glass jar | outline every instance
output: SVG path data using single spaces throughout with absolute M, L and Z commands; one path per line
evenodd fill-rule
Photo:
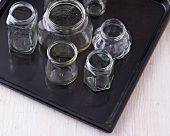
M 76 47 L 73 43 L 66 41 L 57 41 L 52 44 L 52 45 L 48 47 L 47 52 L 48 59 L 46 67 L 46 76 L 51 82 L 56 84 L 59 85 L 65 85 L 69 84 L 75 80 L 78 74 L 78 68 L 76 60 L 78 52 Z
M 39 43 L 44 46 L 47 47 L 54 42 L 58 40 L 65 40 L 70 41 L 75 44 L 78 50 L 78 52 L 80 52 L 86 49 L 90 46 L 92 40 L 93 26 L 91 22 L 85 12 L 85 10 L 81 3 L 75 0 L 55 0 L 50 3 L 44 15 L 42 20 L 39 23 Z
M 102 49 L 108 51 L 111 55 L 113 59 L 120 59 L 124 57 L 130 50 L 132 41 L 131 42 L 131 38 L 123 23 L 120 20 L 112 18 L 107 20 L 102 24 L 100 28 L 99 28 L 95 31 L 92 43 L 93 43 L 95 49 Z
M 97 92 L 103 90 L 109 89 L 111 85 L 113 77 L 113 73 L 114 61 L 109 53 L 104 50 L 102 50 L 98 49 L 93 51 L 87 56 L 86 63 L 84 67 L 84 83 L 88 86 L 95 92 Z
M 83 0 L 83 3 L 87 13 L 91 16 L 98 16 L 102 15 L 105 11 L 106 10 L 106 6 L 107 0 Z
M 37 44 L 37 19 L 38 17 L 36 9 L 33 8 L 29 3 L 22 1 L 18 2 L 17 2 L 11 6 L 6 22 L 8 27 L 8 40 L 9 48 L 14 51 L 17 52 L 24 53 L 28 53 L 28 54 L 33 52 Z

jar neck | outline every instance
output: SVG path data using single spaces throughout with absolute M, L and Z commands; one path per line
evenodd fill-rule
M 7 24 L 24 25 L 26 25 L 30 23 L 35 19 L 36 15 L 36 11 L 31 4 L 28 3 L 23 1 L 19 1 L 21 2 L 16 2 L 16 3 L 12 5 L 9 11 L 9 14 L 7 20 Z M 26 8 L 30 10 L 31 12 L 30 18 L 29 16 L 27 19 L 22 20 L 18 19 L 15 17 L 13 15 L 14 11 L 18 8 Z
M 48 59 L 49 59 L 51 63 L 59 67 L 65 67 L 71 65 L 74 61 L 75 63 L 75 61 L 77 58 L 78 52 L 76 46 L 72 43 L 68 41 L 64 41 L 60 40 L 55 42 L 50 46 L 48 47 L 47 52 Z M 73 53 L 73 57 L 72 58 L 68 60 L 63 62 L 57 61 L 53 58 L 54 57 L 50 55 L 53 54 L 52 51 L 52 49 L 56 47 L 62 45 L 60 44 L 64 44 L 70 47 L 71 50 L 72 48 L 74 55 Z
M 92 51 L 87 57 L 86 62 L 86 66 L 92 73 L 97 74 L 102 74 L 109 71 L 113 71 L 112 70 L 114 63 L 114 61 L 109 53 L 104 50 L 99 49 Z M 90 63 L 90 60 L 93 55 L 97 55 L 96 54 L 104 55 L 108 57 L 107 58 L 109 62 L 109 64 L 105 67 L 101 68 L 98 68 L 94 66 Z
M 78 29 L 82 26 L 85 20 L 85 14 L 86 16 L 85 10 L 81 3 L 75 0 L 56 0 L 52 2 L 51 2 L 48 7 L 44 15 L 44 20 L 45 18 L 46 25 L 48 25 L 52 31 L 58 31 L 62 33 L 68 33 L 73 32 Z M 67 5 L 66 4 L 70 6 L 76 7 L 79 10 L 81 14 L 81 19 L 73 25 L 65 26 L 64 26 L 57 24 L 50 19 L 50 14 L 52 14 L 52 11 L 55 7 L 63 5 Z
M 100 29 L 101 34 L 104 39 L 119 41 L 121 39 L 122 39 L 126 32 L 126 29 L 124 25 L 120 20 L 112 18 L 113 19 L 109 19 L 105 21 L 102 25 Z

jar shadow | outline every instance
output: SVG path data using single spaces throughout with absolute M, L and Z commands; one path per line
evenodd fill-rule
M 99 107 L 106 104 L 107 103 L 108 103 L 110 96 L 110 91 L 108 90 L 103 91 L 99 92 L 94 92 L 88 87 L 87 87 L 84 83 L 81 95 L 83 99 L 83 101 L 86 103 L 84 104 L 90 106 L 95 107 L 97 107 L 95 106 Z
M 28 80 L 32 79 L 34 76 L 36 72 L 37 68 L 35 60 L 35 54 L 37 53 L 33 52 L 32 54 L 23 54 L 15 52 L 10 50 L 9 52 L 10 56 L 10 70 L 11 74 L 21 80 L 25 79 Z
M 76 89 L 76 84 L 75 83 L 71 83 L 71 84 L 65 86 L 63 85 L 59 85 L 55 84 L 50 81 L 49 81 L 47 77 L 45 77 L 45 81 L 46 85 L 49 90 L 48 91 L 56 95 L 64 96 L 65 95 L 69 95 L 73 93 L 74 93 L 74 92 Z

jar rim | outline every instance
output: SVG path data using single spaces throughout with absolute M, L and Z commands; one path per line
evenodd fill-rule
M 35 14 L 36 14 L 35 10 L 32 5 L 24 1 L 20 1 L 15 3 L 14 3 L 11 7 L 9 11 L 9 13 L 11 16 L 12 20 L 16 23 L 21 24 L 25 24 L 29 23 L 35 18 Z M 14 10 L 18 8 L 19 7 L 25 7 L 29 9 L 29 11 L 30 9 L 32 13 L 30 17 L 26 19 L 23 20 L 17 19 L 11 14 L 15 11 Z
M 125 26 L 119 19 L 111 18 L 112 19 L 108 19 L 105 21 L 104 22 L 101 26 L 101 33 L 104 38 L 113 39 L 118 40 L 122 38 L 126 32 L 126 30 Z M 122 32 L 117 36 L 109 36 L 104 32 L 104 28 L 109 25 L 111 24 L 115 23 L 113 24 L 117 23 L 119 25 L 122 30 Z
M 77 59 L 78 51 L 76 47 L 73 43 L 68 41 L 59 40 L 55 42 L 50 46 L 48 47 L 47 52 L 47 56 L 50 61 L 54 64 L 58 66 L 63 67 L 67 66 L 71 64 Z M 59 62 L 53 59 L 51 55 L 50 56 L 51 50 L 54 46 L 61 45 L 59 44 L 64 44 L 68 45 L 72 48 L 74 52 L 74 56 L 69 60 L 64 62 Z
M 114 61 L 111 56 L 107 51 L 99 49 L 93 51 L 87 56 L 86 63 L 87 67 L 91 69 L 93 71 L 102 72 L 112 69 L 114 64 Z M 106 55 L 109 59 L 109 63 L 106 67 L 102 68 L 97 68 L 93 66 L 90 62 L 91 57 L 96 54 L 102 54 Z
M 53 29 L 65 32 L 73 31 L 80 27 L 83 23 L 85 21 L 85 17 L 86 13 L 84 8 L 82 4 L 76 0 L 56 0 L 52 2 L 51 2 L 47 8 L 46 12 L 47 12 L 46 16 L 47 14 L 46 18 Z M 49 17 L 52 10 L 56 7 L 60 5 L 64 5 L 62 4 L 66 4 L 74 6 L 79 9 L 79 10 L 81 13 L 82 17 L 76 24 L 68 26 L 63 26 L 55 24 L 50 18 L 51 17 Z

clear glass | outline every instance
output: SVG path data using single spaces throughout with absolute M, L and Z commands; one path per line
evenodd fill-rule
M 8 27 L 8 40 L 9 48 L 14 51 L 17 52 L 24 53 L 28 53 L 28 54 L 33 52 L 37 44 L 37 19 L 38 17 L 36 9 L 33 8 L 30 4 L 26 2 L 20 1 L 21 2 L 17 2 L 11 6 L 6 22 Z
M 86 13 L 84 8 L 81 3 L 75 0 L 55 0 L 50 3 L 44 15 L 42 20 L 39 23 L 39 43 L 45 47 L 47 47 L 54 42 L 58 40 L 65 40 L 70 41 L 74 43 L 78 50 L 78 52 L 80 52 L 86 49 L 90 46 L 92 40 L 93 26 Z
M 120 20 L 112 18 L 105 21 L 100 28 L 99 28 L 95 31 L 92 43 L 93 44 L 95 49 L 102 49 L 108 51 L 111 55 L 113 59 L 120 59 L 124 57 L 130 50 L 132 42 L 131 39 L 130 35 L 126 29 L 124 25 Z
M 113 73 L 114 61 L 109 53 L 103 50 L 98 49 L 93 51 L 87 56 L 86 63 L 84 67 L 84 83 L 88 86 L 95 92 L 97 92 L 103 90 L 109 89 L 111 85 L 113 77 Z
M 87 13 L 91 16 L 98 16 L 102 15 L 105 11 L 106 10 L 106 6 L 107 0 L 83 0 L 83 3 Z
M 47 52 L 48 59 L 46 67 L 46 76 L 51 82 L 56 84 L 59 85 L 66 85 L 72 83 L 76 78 L 78 74 L 78 68 L 76 60 L 78 52 L 76 47 L 73 43 L 66 41 L 56 41 L 55 43 L 48 47 Z

